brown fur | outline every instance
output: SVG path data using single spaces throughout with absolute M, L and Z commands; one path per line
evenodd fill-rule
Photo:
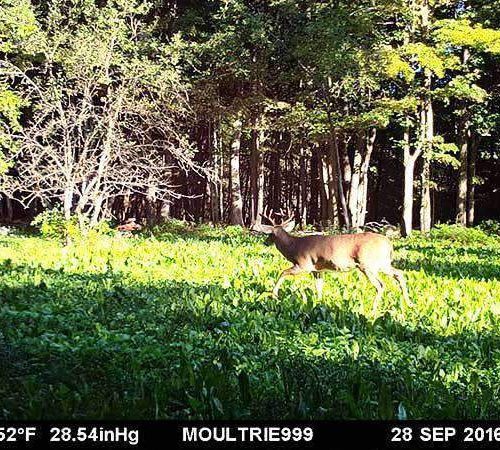
M 384 289 L 384 285 L 378 274 L 383 273 L 393 276 L 399 283 L 404 299 L 408 305 L 412 305 L 408 294 L 404 277 L 402 272 L 392 266 L 392 256 L 393 250 L 391 241 L 385 236 L 372 232 L 338 235 L 314 235 L 297 237 L 290 235 L 281 225 L 257 225 L 253 229 L 270 235 L 270 240 L 275 244 L 277 248 L 294 266 L 282 272 L 273 290 L 273 295 L 277 295 L 280 286 L 286 276 L 293 276 L 302 273 L 314 273 L 317 281 L 318 294 L 321 298 L 322 282 L 320 272 L 327 270 L 338 271 L 344 271 L 359 268 L 367 277 L 377 291 L 373 307 L 375 311 Z

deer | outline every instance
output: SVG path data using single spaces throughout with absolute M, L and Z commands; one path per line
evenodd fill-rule
M 140 224 L 136 223 L 136 219 L 134 218 L 128 218 L 125 223 L 117 226 L 116 229 L 126 236 L 131 236 L 133 231 L 139 231 L 143 228 Z
M 354 234 L 293 236 L 289 233 L 293 230 L 295 223 L 293 214 L 288 214 L 288 218 L 279 223 L 272 219 L 272 213 L 265 209 L 261 217 L 269 221 L 271 225 L 257 223 L 250 227 L 252 231 L 268 235 L 266 245 L 274 244 L 279 252 L 294 265 L 283 271 L 278 278 L 272 292 L 273 298 L 278 298 L 279 289 L 286 277 L 291 277 L 304 273 L 312 273 L 316 281 L 316 288 L 319 300 L 321 300 L 324 282 L 322 272 L 327 271 L 347 271 L 357 268 L 365 275 L 376 290 L 376 294 L 373 304 L 373 313 L 377 311 L 385 286 L 378 274 L 383 273 L 391 276 L 398 282 L 405 302 L 409 307 L 414 306 L 409 296 L 405 278 L 402 271 L 394 268 L 392 264 L 393 248 L 391 241 L 384 235 L 372 232 L 363 232 Z M 281 210 L 280 215 L 285 218 L 286 213 Z

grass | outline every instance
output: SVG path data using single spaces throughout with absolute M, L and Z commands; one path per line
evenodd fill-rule
M 275 248 L 264 246 L 260 238 L 243 233 L 238 228 L 212 229 L 206 227 L 189 230 L 179 226 L 132 239 L 97 235 L 66 248 L 54 240 L 30 236 L 0 236 L 0 419 L 131 418 L 497 418 L 500 412 L 500 239 L 476 230 L 463 232 L 453 227 L 436 228 L 430 236 L 395 241 L 397 266 L 405 271 L 414 308 L 401 305 L 397 283 L 387 278 L 387 289 L 376 317 L 371 312 L 374 290 L 359 272 L 327 274 L 323 301 L 316 300 L 312 277 L 306 276 L 284 283 L 277 301 L 268 294 L 279 272 L 289 265 Z

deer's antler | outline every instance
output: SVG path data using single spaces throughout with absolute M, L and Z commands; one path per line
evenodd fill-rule
M 288 209 L 285 210 L 281 208 L 278 213 L 274 213 L 269 207 L 265 207 L 264 212 L 259 215 L 264 218 L 268 220 L 273 226 L 284 226 L 294 220 L 294 214 Z M 275 215 L 279 215 L 283 220 L 278 224 L 272 217 L 273 213 Z
M 273 212 L 269 207 L 265 207 L 263 213 L 260 214 L 261 217 L 267 219 L 272 225 L 273 226 L 277 226 L 276 222 L 272 219 L 272 216 Z
M 294 213 L 292 212 L 287 208 L 286 210 L 282 208 L 280 210 L 280 216 L 285 219 L 282 221 L 281 226 L 283 226 L 289 223 L 294 220 Z

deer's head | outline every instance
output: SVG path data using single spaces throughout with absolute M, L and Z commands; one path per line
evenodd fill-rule
M 265 242 L 268 245 L 274 244 L 277 238 L 284 233 L 287 233 L 293 230 L 295 223 L 293 215 L 280 209 L 280 213 L 274 214 L 280 216 L 285 219 L 278 223 L 277 221 L 272 218 L 273 211 L 268 211 L 266 208 L 261 216 L 265 219 L 271 223 L 271 225 L 261 224 L 254 224 L 250 230 L 260 233 L 268 235 L 268 236 Z

